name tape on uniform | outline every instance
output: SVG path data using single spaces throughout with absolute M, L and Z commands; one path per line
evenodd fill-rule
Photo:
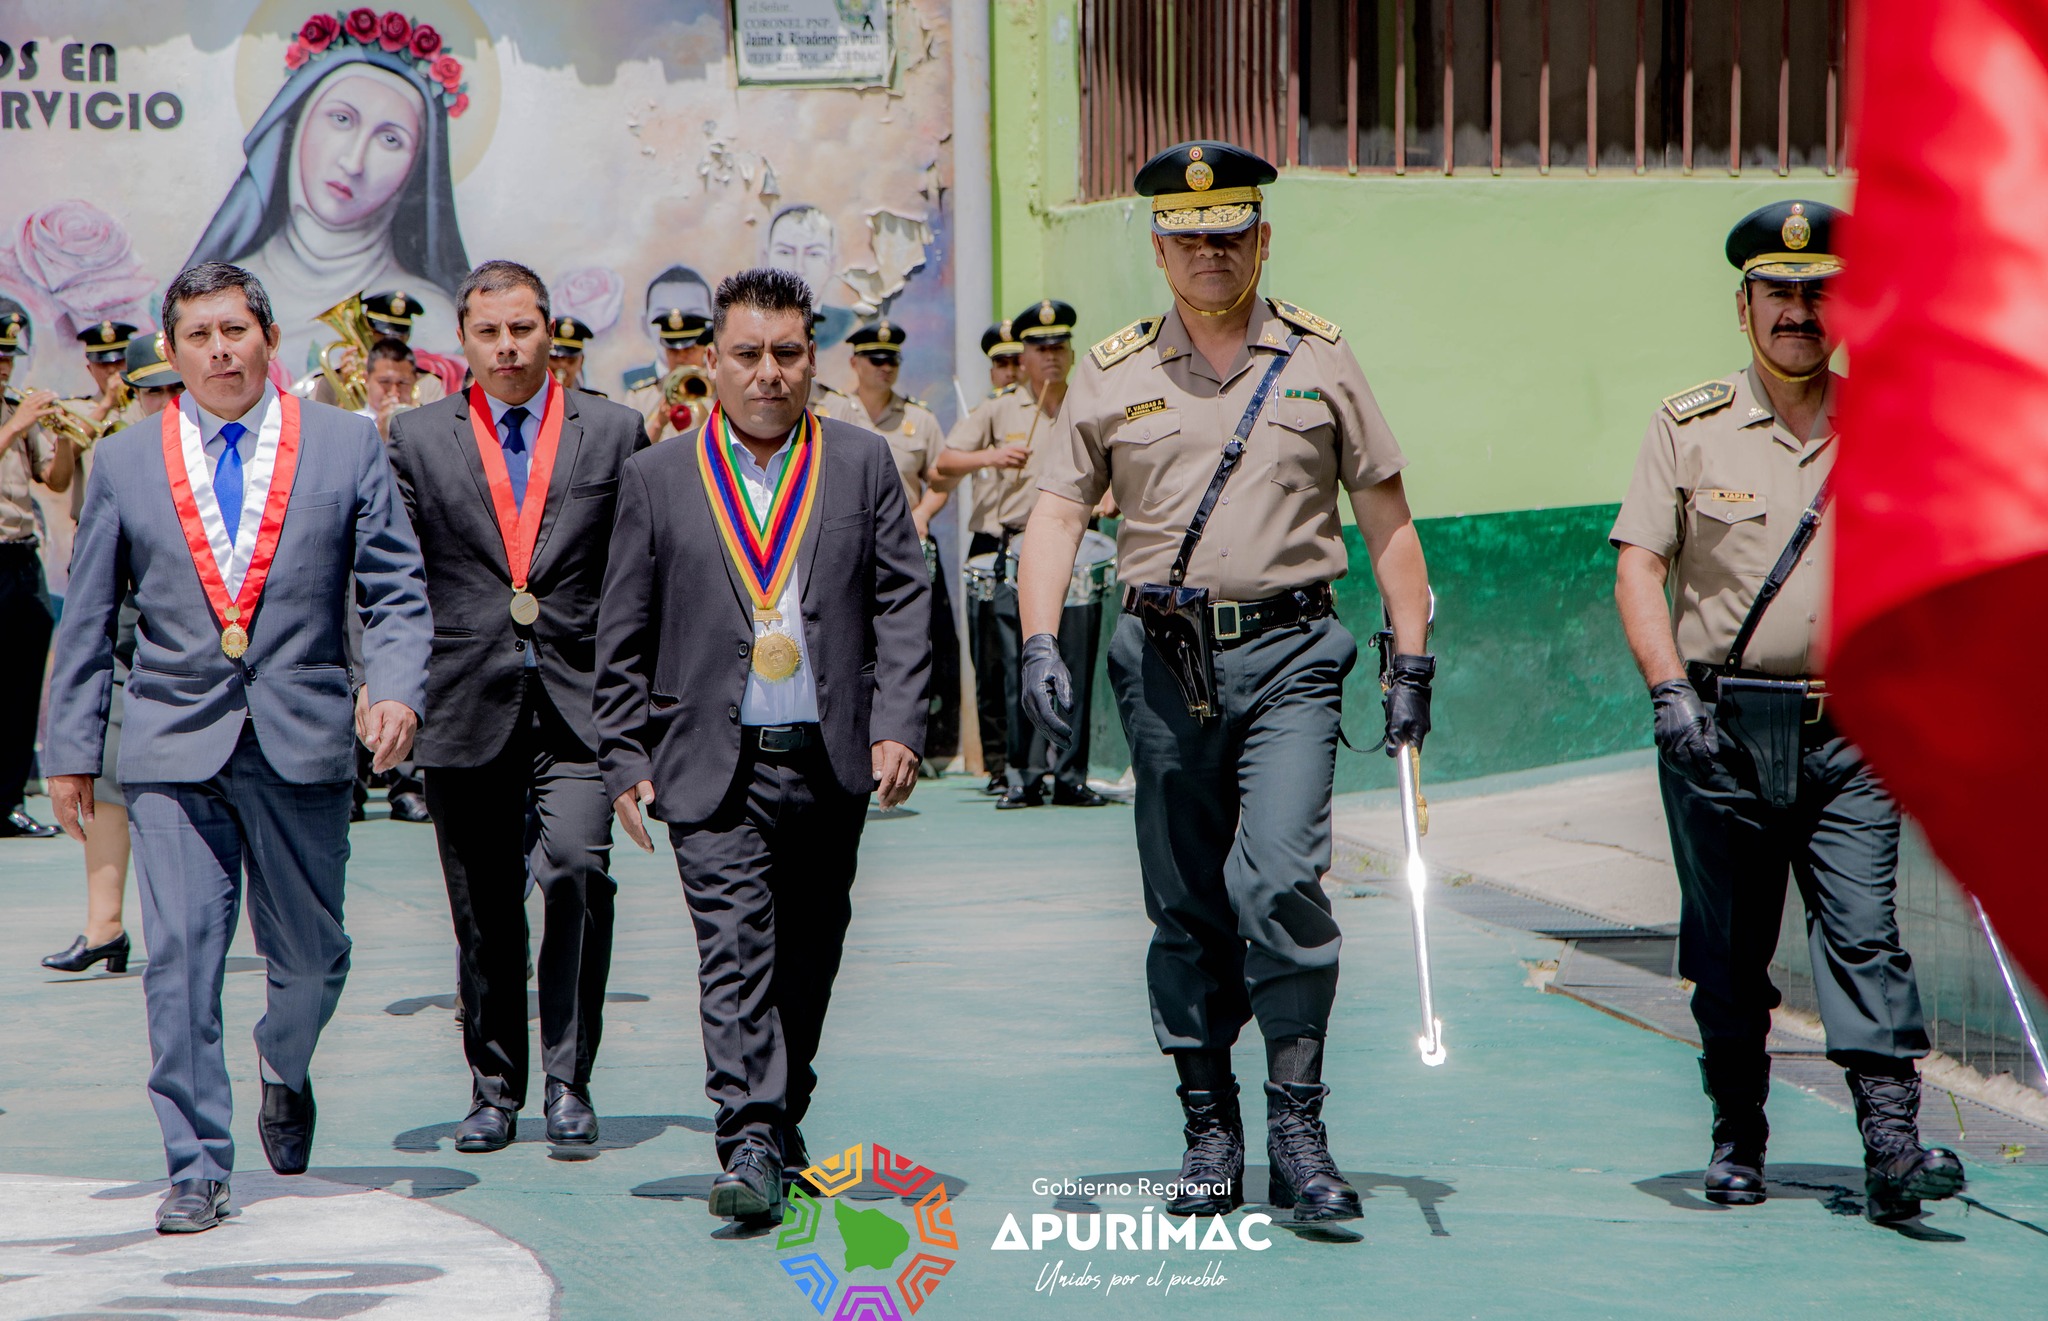
M 1162 397 L 1125 407 L 1124 412 L 1127 421 L 1136 419 L 1156 412 L 1163 411 L 1167 408 L 1167 403 Z

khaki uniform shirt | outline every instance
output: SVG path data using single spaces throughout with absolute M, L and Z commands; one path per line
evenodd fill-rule
M 1677 395 L 1654 415 L 1638 457 L 1632 481 L 1611 534 L 1613 543 L 1639 546 L 1671 562 L 1672 617 L 1678 650 L 1683 661 L 1723 664 L 1755 597 L 1835 461 L 1830 409 L 1841 381 L 1833 377 L 1810 441 L 1800 441 L 1780 424 L 1753 366 L 1699 390 L 1733 387 L 1726 403 L 1684 408 L 1697 391 Z M 1820 674 L 1823 611 L 1833 536 L 1831 519 L 1824 517 L 1817 534 L 1761 622 L 1741 662 L 1744 669 L 1789 676 Z
M 0 542 L 31 542 L 38 539 L 39 528 L 32 484 L 44 480 L 55 457 L 55 441 L 38 422 L 0 454 Z M 10 420 L 21 398 L 8 389 L 0 398 L 0 425 Z
M 881 434 L 888 443 L 898 471 L 904 483 L 908 502 L 913 508 L 921 501 L 928 487 L 927 475 L 945 439 L 934 414 L 924 404 L 893 392 L 880 418 L 875 420 L 855 394 L 835 394 L 820 402 L 816 409 L 820 416 L 835 418 Z
M 1038 496 L 1041 471 L 1058 422 L 1042 413 L 1030 388 L 1020 383 L 1009 386 L 981 404 L 958 422 L 944 443 L 946 448 L 969 451 L 1025 444 L 1031 452 L 1021 469 L 985 468 L 973 472 L 973 505 L 969 520 L 970 532 L 1000 537 L 1005 530 L 1022 531 Z
M 1041 489 L 1093 507 L 1105 489 L 1113 491 L 1123 515 L 1118 541 L 1118 579 L 1129 584 L 1166 583 L 1189 524 L 1232 436 L 1273 357 L 1296 329 L 1263 301 L 1256 306 L 1237 360 L 1220 377 L 1194 346 L 1176 310 L 1167 314 L 1153 339 L 1103 367 L 1100 362 L 1130 330 L 1103 342 L 1083 358 L 1052 437 Z M 1275 381 L 1237 467 L 1217 503 L 1187 572 L 1185 585 L 1208 588 L 1216 600 L 1254 601 L 1345 575 L 1348 565 L 1337 500 L 1338 490 L 1367 489 L 1397 474 L 1406 463 L 1354 355 L 1325 321 L 1328 336 L 1306 332 Z

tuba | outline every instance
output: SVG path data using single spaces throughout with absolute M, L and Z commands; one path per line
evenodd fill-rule
M 685 364 L 670 371 L 660 382 L 663 399 L 668 408 L 671 426 L 679 433 L 687 431 L 708 413 L 707 403 L 712 393 L 710 374 L 702 367 Z
M 354 294 L 314 318 L 336 331 L 338 338 L 320 351 L 321 372 L 334 394 L 336 405 L 348 411 L 360 410 L 367 403 L 367 375 L 370 351 L 375 338 L 359 294 Z

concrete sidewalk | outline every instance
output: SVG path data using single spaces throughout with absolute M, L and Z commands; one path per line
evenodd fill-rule
M 0 854 L 0 1009 L 8 1026 L 0 1140 L 0 1318 L 324 1316 L 530 1318 L 908 1316 L 855 1288 L 895 1289 L 909 1249 L 886 1270 L 845 1260 L 850 1248 L 947 1227 L 877 1180 L 910 1169 L 922 1197 L 945 1187 L 953 1246 L 914 1245 L 947 1265 L 916 1321 L 1034 1316 L 1540 1318 L 1904 1315 L 1977 1318 L 2036 1314 L 2048 1256 L 2048 1178 L 2038 1168 L 1977 1166 L 1968 1200 L 1939 1205 L 1907 1237 L 1861 1220 L 1858 1141 L 1837 1109 L 1792 1089 L 1772 1099 L 1774 1200 L 1737 1213 L 1698 1198 L 1706 1116 L 1690 1049 L 1529 983 L 1562 942 L 1447 915 L 1435 928 L 1437 980 L 1451 1058 L 1425 1070 L 1412 1050 L 1415 993 L 1405 904 L 1368 883 L 1332 883 L 1347 948 L 1327 1069 L 1333 1151 L 1368 1197 L 1363 1220 L 1334 1228 L 1261 1227 L 1257 1205 L 1220 1223 L 1271 1247 L 1076 1248 L 1063 1237 L 1160 1205 L 1139 1181 L 1171 1177 L 1181 1148 L 1172 1072 L 1153 1043 L 1143 982 L 1144 919 L 1127 808 L 996 813 L 968 780 L 921 784 L 909 812 L 869 822 L 848 948 L 820 1062 L 821 1092 L 806 1128 L 814 1154 L 859 1152 L 865 1168 L 805 1245 L 722 1228 L 701 1200 L 714 1169 L 695 1010 L 694 947 L 670 857 L 622 849 L 615 993 L 593 1089 L 605 1136 L 593 1150 L 551 1150 L 531 1109 L 513 1148 L 477 1158 L 451 1150 L 469 1086 L 447 1008 L 455 956 L 429 829 L 376 820 L 355 829 L 349 909 L 356 967 L 314 1067 L 321 1118 L 312 1176 L 280 1181 L 262 1169 L 249 1029 L 261 1005 L 262 964 L 243 943 L 227 979 L 228 1055 L 237 1080 L 238 1216 L 213 1234 L 164 1241 L 149 1230 L 163 1167 L 142 1083 L 148 1062 L 137 977 L 59 978 L 34 964 L 73 935 L 82 905 L 79 853 L 68 841 L 9 842 Z M 1458 791 L 1441 794 L 1435 848 L 1464 850 Z M 1252 1088 L 1251 1196 L 1264 1196 L 1263 1108 Z M 995 1249 L 1012 1215 L 1026 1237 L 1049 1224 L 1060 1237 L 1017 1251 Z M 809 1301 L 821 1265 L 838 1279 L 828 1308 Z M 1243 1046 L 1240 1073 L 1257 1078 L 1256 1047 Z M 1130 1185 L 1077 1196 L 1065 1184 Z M 1552 841 L 1619 857 L 1610 844 Z M 1575 820 L 1587 841 L 1613 833 Z

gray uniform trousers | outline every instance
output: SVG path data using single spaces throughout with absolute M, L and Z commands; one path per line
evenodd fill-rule
M 1926 1056 L 1929 1042 L 1910 957 L 1902 948 L 1894 904 L 1900 833 L 1899 810 L 1880 779 L 1851 743 L 1822 724 L 1804 727 L 1797 798 L 1789 808 L 1773 809 L 1761 798 L 1753 759 L 1722 734 L 1719 773 L 1702 788 L 1659 761 L 1659 778 L 1681 891 L 1680 972 L 1696 984 L 1691 1005 L 1705 1044 L 1741 1051 L 1762 1049 L 1780 994 L 1767 973 L 1780 936 L 1789 869 L 1807 911 L 1808 944 L 1829 1057 L 1842 1064 L 1845 1051 L 1902 1059 Z
M 148 1090 L 165 1139 L 169 1179 L 227 1179 L 233 1168 L 232 1099 L 223 1046 L 222 991 L 226 957 L 238 920 L 245 872 L 255 945 L 267 964 L 266 1011 L 253 1028 L 257 1050 L 280 1079 L 303 1090 L 317 1038 L 335 1010 L 349 968 L 351 944 L 343 928 L 343 886 L 348 842 L 349 781 L 301 785 L 283 780 L 265 757 L 247 723 L 236 747 L 217 775 L 200 783 L 130 783 L 126 785 L 134 864 L 148 955 L 143 977 L 152 1060 Z
M 1109 671 L 1131 751 L 1136 782 L 1135 817 L 1147 912 L 1156 927 L 1146 962 L 1155 1033 L 1163 1050 L 1229 1048 L 1253 1015 L 1266 1038 L 1324 1037 L 1335 994 L 1341 936 L 1320 881 L 1332 858 L 1330 808 L 1343 683 L 1358 656 L 1355 640 L 1334 617 L 1271 632 L 1215 656 L 1219 716 L 1203 723 L 1190 716 L 1175 680 L 1149 644 L 1136 617 L 1123 614 L 1110 643 Z

